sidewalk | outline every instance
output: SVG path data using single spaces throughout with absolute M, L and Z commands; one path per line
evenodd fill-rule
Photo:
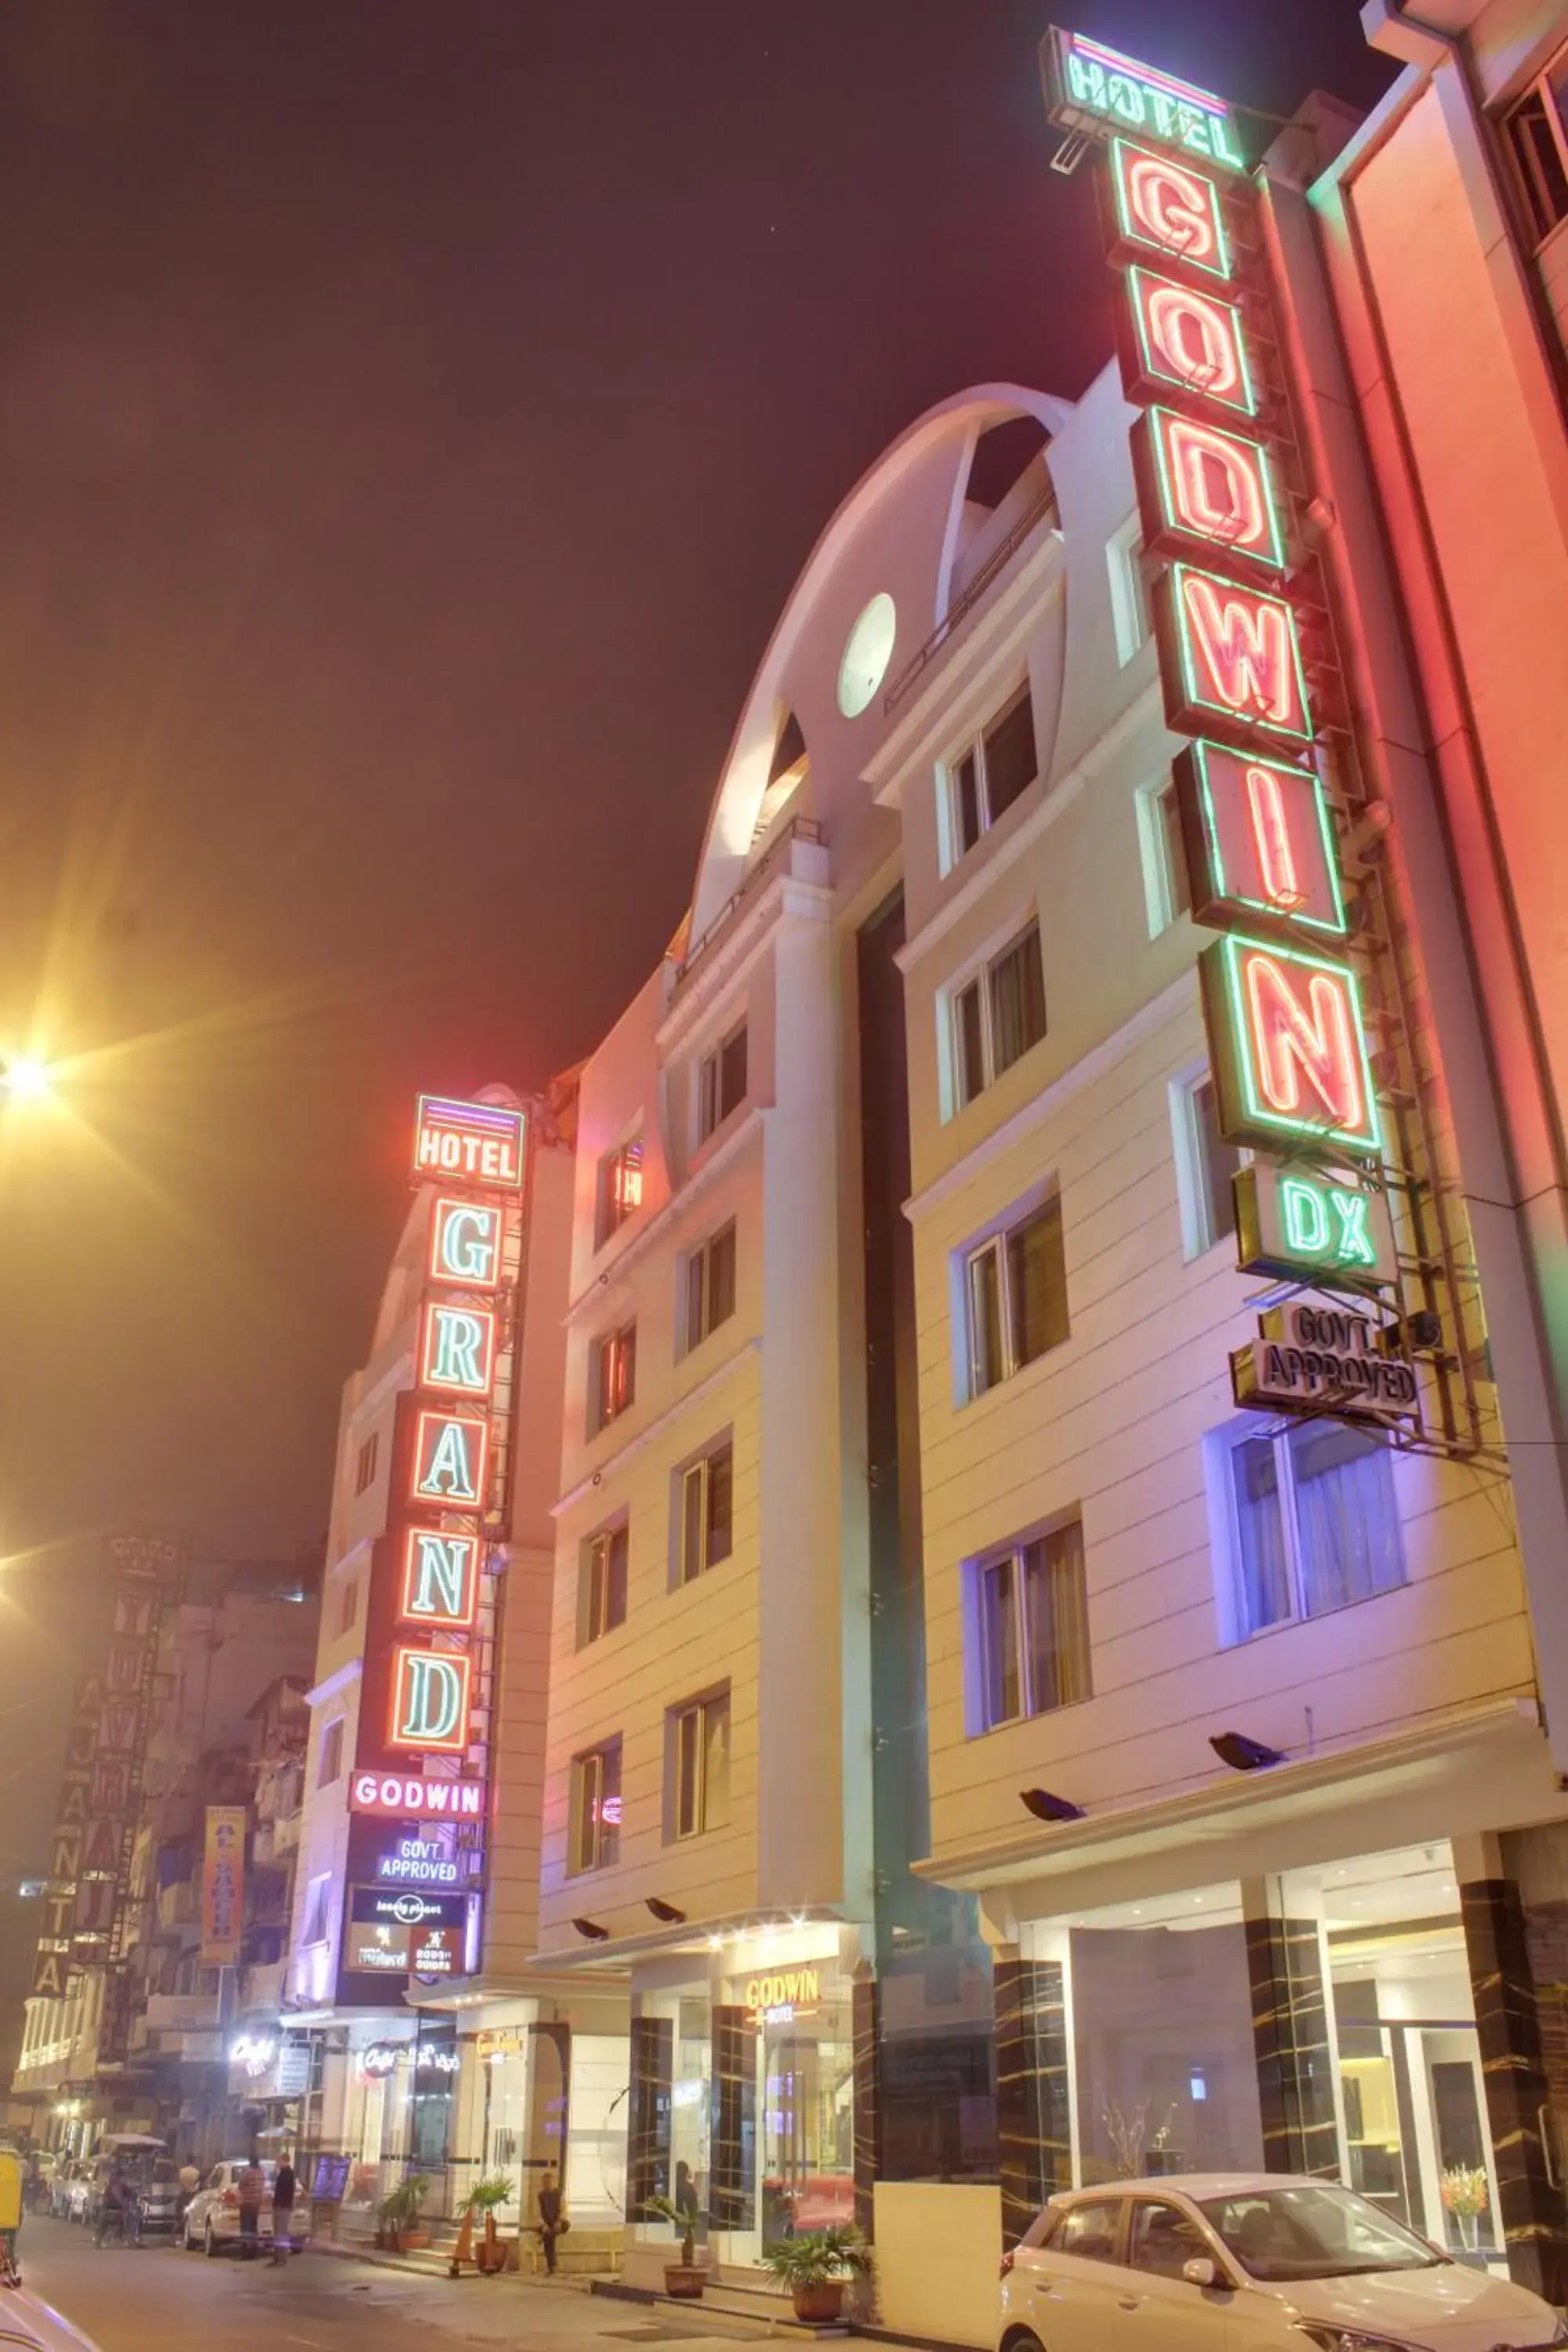
M 695 2305 L 689 2314 L 616 2295 L 591 2294 L 586 2280 L 552 2280 L 509 2273 L 487 2279 L 467 2274 L 458 2281 L 410 2272 L 404 2258 L 350 2249 L 316 2247 L 311 2252 L 323 2256 L 317 2273 L 322 2286 L 337 2296 L 429 2327 L 463 2343 L 525 2347 L 527 2352 L 621 2352 L 625 2346 L 725 2352 L 725 2347 L 757 2347 L 772 2341 L 762 2326 Z M 903 2352 L 879 2336 L 880 2352 Z M 789 2305 L 781 2297 L 779 2317 L 788 2318 Z

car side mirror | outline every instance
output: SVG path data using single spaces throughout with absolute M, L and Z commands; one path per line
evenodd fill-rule
M 1219 2284 L 1219 2273 L 1216 2264 L 1211 2257 L 1205 2255 L 1190 2259 L 1184 2264 L 1182 2274 L 1186 2282 L 1201 2289 L 1210 2289 Z

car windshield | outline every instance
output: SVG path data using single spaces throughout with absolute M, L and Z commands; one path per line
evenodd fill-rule
M 1447 2263 L 1447 2257 L 1356 2193 L 1328 2184 L 1307 2182 L 1275 2189 L 1243 2191 L 1201 2203 L 1200 2210 L 1240 2264 L 1255 2278 L 1274 2283 L 1423 2268 Z

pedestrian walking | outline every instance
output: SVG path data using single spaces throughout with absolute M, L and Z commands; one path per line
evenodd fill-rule
M 100 2248 L 103 2245 L 111 2227 L 117 2231 L 123 2244 L 128 2239 L 127 2212 L 132 2191 L 132 2185 L 121 2163 L 117 2158 L 111 2165 L 99 2206 L 94 2224 L 94 2244 Z
M 538 2199 L 539 2226 L 547 2275 L 554 2275 L 557 2268 L 556 2246 L 558 2239 L 566 2232 L 570 2225 L 565 2215 L 563 2193 L 556 2182 L 552 2168 L 547 2168 Z
M 285 2151 L 275 2173 L 272 2193 L 273 2215 L 273 2259 L 275 2263 L 285 2263 L 291 2250 L 292 2214 L 297 2190 L 297 2177 L 289 2154 Z
M 260 2167 L 253 2155 L 240 2173 L 237 2184 L 240 2236 L 240 2252 L 242 2259 L 254 2259 L 258 2247 L 259 2214 L 265 2193 L 266 2182 Z

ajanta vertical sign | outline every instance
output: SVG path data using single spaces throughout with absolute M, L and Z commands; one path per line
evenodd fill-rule
M 1154 587 L 1155 625 L 1167 725 L 1193 740 L 1173 772 L 1195 919 L 1223 934 L 1200 958 L 1203 1005 L 1221 1129 L 1226 1139 L 1313 1166 L 1334 1160 L 1344 1172 L 1279 1193 L 1267 1160 L 1249 1180 L 1239 1231 L 1242 1265 L 1373 1288 L 1394 1276 L 1386 1221 L 1350 1208 L 1351 1196 L 1382 1198 L 1383 1133 L 1317 723 L 1312 677 L 1292 590 L 1289 479 L 1302 487 L 1283 386 L 1269 386 L 1242 306 L 1242 251 L 1254 318 L 1268 289 L 1235 113 L 1224 100 L 1072 33 L 1054 28 L 1042 49 L 1049 110 L 1060 124 L 1104 142 L 1109 256 L 1122 278 L 1118 348 L 1126 396 L 1142 410 L 1131 446 L 1144 551 L 1167 566 Z M 1413 1417 L 1414 1381 L 1340 1382 L 1294 1330 L 1266 1333 L 1232 1360 L 1238 1402 Z

